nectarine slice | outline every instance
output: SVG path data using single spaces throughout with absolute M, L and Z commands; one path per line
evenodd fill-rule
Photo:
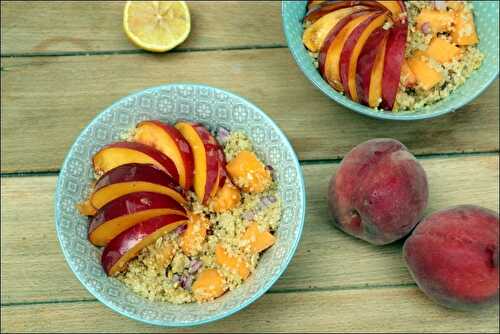
M 137 142 L 154 147 L 172 160 L 176 167 L 179 177 L 179 185 L 185 189 L 190 189 L 192 185 L 194 168 L 193 155 L 190 147 L 180 132 L 172 125 L 155 120 L 150 120 L 139 123 L 136 128 L 134 139 Z
M 171 214 L 158 216 L 141 222 L 122 232 L 109 242 L 102 253 L 101 262 L 104 270 L 108 276 L 114 276 L 122 270 L 130 260 L 137 256 L 140 251 L 154 242 L 161 236 L 170 232 L 186 222 L 186 216 Z
M 215 251 L 215 262 L 222 267 L 237 275 L 244 281 L 250 275 L 250 271 L 248 267 L 248 264 L 243 257 L 239 256 L 233 256 L 229 255 L 221 244 L 217 244 Z
M 257 223 L 251 223 L 247 228 L 242 238 L 245 241 L 250 245 L 250 249 L 253 253 L 257 253 L 261 252 L 270 247 L 275 243 L 276 239 L 273 235 L 266 230 L 262 231 L 259 227 Z
M 410 68 L 406 60 L 404 60 L 402 64 L 401 71 L 401 80 L 404 87 L 413 87 L 417 84 L 417 80 L 415 75 L 411 69 Z
M 226 290 L 226 283 L 223 277 L 214 269 L 205 269 L 199 274 L 192 287 L 192 291 L 196 300 L 202 302 L 200 301 L 205 301 L 212 300 L 222 295 Z
M 373 108 L 378 106 L 381 100 L 381 88 L 382 80 L 383 60 L 385 53 L 385 40 L 389 31 L 382 28 L 378 28 L 368 38 L 358 58 L 358 61 L 356 77 L 357 93 L 360 100 L 363 104 L 368 105 Z M 377 71 L 378 75 L 374 75 Z
M 91 243 L 97 246 L 105 246 L 115 237 L 122 232 L 141 221 L 160 215 L 173 214 L 186 216 L 186 210 L 175 200 L 167 195 L 150 192 L 134 192 L 118 198 L 110 202 L 100 209 L 90 222 L 88 236 Z
M 132 163 L 136 163 L 151 164 L 167 173 L 178 183 L 179 177 L 175 165 L 171 159 L 152 147 L 136 142 L 115 142 L 104 147 L 94 155 L 93 162 L 94 170 L 98 173 L 104 173 L 121 165 Z
M 303 36 L 303 42 L 306 47 L 312 52 L 319 52 L 320 49 L 328 34 L 335 25 L 343 18 L 355 12 L 367 7 L 354 6 L 356 7 L 348 7 L 339 9 L 325 15 L 319 19 L 311 25 L 305 29 Z
M 340 55 L 346 40 L 353 30 L 373 13 L 366 11 L 362 11 L 351 14 L 339 21 L 335 27 L 330 32 L 324 42 L 320 52 L 318 60 L 320 73 L 322 73 L 326 80 L 337 90 L 342 91 L 343 89 L 340 78 L 339 67 Z
M 207 230 L 209 227 L 209 221 L 204 217 L 200 214 L 194 214 L 190 216 L 190 219 L 187 224 L 187 228 L 181 235 L 179 244 L 184 254 L 191 256 L 195 256 L 202 250 L 202 246 L 205 241 Z
M 359 56 L 363 47 L 367 40 L 374 30 L 382 26 L 386 21 L 387 17 L 387 13 L 376 13 L 366 19 L 356 27 L 348 37 L 345 42 L 340 55 L 339 64 L 340 78 L 345 92 L 353 101 L 358 102 L 359 100 L 356 87 L 356 72 Z
M 381 107 L 387 110 L 391 110 L 393 109 L 399 87 L 401 72 L 401 67 L 404 60 L 408 27 L 407 23 L 403 22 L 395 22 L 392 28 L 390 29 L 386 44 L 386 51 L 384 59 L 384 63 L 382 79 L 382 100 Z
M 206 204 L 213 188 L 216 184 L 218 172 L 218 166 L 217 147 L 210 143 L 210 133 L 205 128 L 194 123 L 184 122 L 180 122 L 175 125 L 189 144 L 193 153 L 194 159 L 194 190 L 200 202 Z
M 170 196 L 184 206 L 187 202 L 185 197 L 176 190 L 177 186 L 170 176 L 152 165 L 140 164 L 133 164 L 122 165 L 110 170 L 98 179 L 95 185 L 95 188 L 89 199 L 90 202 L 95 209 L 99 209 L 114 199 L 133 192 L 139 192 L 144 191 L 160 193 Z

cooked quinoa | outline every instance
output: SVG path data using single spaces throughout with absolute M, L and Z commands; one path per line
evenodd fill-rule
M 259 193 L 247 193 L 242 191 L 240 205 L 226 212 L 216 213 L 206 206 L 198 202 L 194 193 L 188 192 L 188 199 L 192 214 L 198 214 L 206 218 L 209 223 L 206 240 L 197 251 L 197 256 L 189 256 L 183 253 L 181 242 L 182 227 L 157 239 L 155 243 L 142 250 L 136 258 L 129 262 L 128 267 L 116 277 L 138 294 L 150 300 L 168 302 L 178 304 L 187 303 L 196 301 L 190 286 L 203 269 L 215 269 L 223 277 L 225 290 L 233 290 L 243 283 L 239 275 L 225 266 L 217 264 L 215 258 L 216 244 L 222 244 L 228 254 L 245 260 L 251 273 L 256 269 L 260 254 L 251 251 L 248 243 L 241 238 L 250 224 L 256 224 L 260 230 L 267 230 L 274 235 L 280 223 L 281 211 L 281 201 L 278 195 L 276 183 L 274 179 L 266 191 Z M 224 152 L 228 161 L 232 160 L 240 151 L 245 150 L 254 152 L 252 144 L 246 135 L 240 132 L 232 132 L 224 144 Z
M 466 46 L 461 48 L 463 53 L 461 58 L 455 59 L 448 63 L 440 64 L 429 58 L 434 69 L 441 73 L 445 79 L 440 83 L 429 90 L 425 90 L 418 87 L 412 88 L 405 88 L 400 82 L 400 88 L 396 99 L 395 106 L 393 111 L 414 111 L 434 103 L 448 96 L 458 87 L 463 84 L 466 80 L 475 70 L 479 68 L 484 58 L 484 54 L 475 46 Z M 417 29 L 415 19 L 423 8 L 432 8 L 432 1 L 405 1 L 408 13 L 409 30 L 407 40 L 406 57 L 408 58 L 414 55 L 418 51 L 426 50 L 432 39 L 432 34 L 425 34 L 421 31 Z M 437 36 L 451 41 L 449 34 L 445 33 L 441 33 Z M 471 2 L 464 1 L 466 7 L 473 11 L 473 6 Z
M 433 104 L 447 97 L 458 87 L 463 84 L 470 75 L 480 67 L 484 58 L 484 54 L 477 48 L 477 44 L 472 46 L 459 46 L 462 53 L 461 57 L 452 59 L 452 61 L 442 64 L 429 57 L 425 57 L 432 67 L 432 68 L 441 74 L 443 78 L 441 82 L 428 90 L 423 89 L 417 85 L 413 87 L 405 87 L 404 83 L 405 77 L 401 76 L 400 84 L 393 110 L 393 112 L 409 111 L 416 111 L 422 108 Z M 434 1 L 405 1 L 407 11 L 408 27 L 407 43 L 405 53 L 405 59 L 413 57 L 418 52 L 427 50 L 433 38 L 438 37 L 451 41 L 451 35 L 447 32 L 439 33 L 436 35 L 430 33 L 426 34 L 417 28 L 416 19 L 423 9 L 434 9 Z M 312 58 L 314 66 L 318 68 L 318 53 L 307 51 Z M 473 13 L 473 4 L 469 1 L 461 1 L 464 5 L 467 8 Z M 310 22 L 304 22 L 304 30 L 310 26 Z M 453 8 L 446 8 L 447 11 L 453 12 Z M 383 26 L 385 30 L 390 27 Z M 376 108 L 376 110 L 383 110 Z

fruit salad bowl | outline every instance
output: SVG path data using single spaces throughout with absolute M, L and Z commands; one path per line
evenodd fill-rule
M 63 254 L 70 268 L 78 279 L 94 297 L 115 311 L 130 318 L 150 324 L 176 327 L 197 325 L 221 319 L 242 309 L 263 295 L 276 281 L 286 269 L 297 247 L 303 227 L 305 208 L 305 193 L 302 172 L 294 151 L 284 134 L 266 114 L 253 104 L 238 96 L 220 89 L 194 84 L 170 84 L 144 90 L 121 99 L 100 113 L 80 134 L 67 155 L 58 178 L 55 201 L 56 231 Z M 139 122 L 153 119 L 172 124 L 179 120 L 199 122 L 209 129 L 223 128 L 245 132 L 253 142 L 256 153 L 268 164 L 273 167 L 273 173 L 278 185 L 278 192 L 283 200 L 281 220 L 276 236 L 276 243 L 261 258 L 255 272 L 239 287 L 212 301 L 204 303 L 172 304 L 165 302 L 153 302 L 142 298 L 118 280 L 107 276 L 101 264 L 102 249 L 92 245 L 88 238 L 89 224 L 86 218 L 78 213 L 77 205 L 88 197 L 90 181 L 95 177 L 91 159 L 98 160 L 96 153 L 106 146 L 109 155 L 115 147 L 108 144 L 115 141 L 122 141 Z
M 479 39 L 478 48 L 484 55 L 483 64 L 466 79 L 465 83 L 457 88 L 447 97 L 435 103 L 413 111 L 404 111 L 396 112 L 377 110 L 356 102 L 347 97 L 330 86 L 323 78 L 313 63 L 313 59 L 304 45 L 302 36 L 304 31 L 303 20 L 307 10 L 308 1 L 282 1 L 282 22 L 284 34 L 293 57 L 304 75 L 319 89 L 326 95 L 341 105 L 358 113 L 371 117 L 379 119 L 408 121 L 432 118 L 454 111 L 469 103 L 477 97 L 498 77 L 499 67 L 498 55 L 499 51 L 498 26 L 499 3 L 494 1 L 474 1 L 474 19 Z M 397 88 L 397 82 L 393 86 Z M 389 64 L 393 64 L 392 60 Z

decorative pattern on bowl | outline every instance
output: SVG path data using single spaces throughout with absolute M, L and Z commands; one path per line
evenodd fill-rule
M 480 40 L 479 49 L 484 53 L 485 58 L 481 67 L 470 76 L 462 86 L 458 87 L 449 97 L 415 112 L 400 112 L 396 113 L 377 111 L 353 101 L 336 91 L 324 81 L 320 74 L 313 64 L 313 60 L 302 43 L 302 37 L 303 29 L 302 22 L 306 9 L 307 1 L 282 1 L 282 25 L 289 49 L 300 68 L 308 79 L 325 94 L 338 103 L 345 107 L 361 114 L 380 119 L 411 121 L 436 117 L 456 110 L 464 106 L 483 93 L 490 84 L 498 77 L 499 69 L 499 40 L 498 36 L 499 26 L 499 11 L 500 1 L 474 1 L 475 23 Z
M 98 115 L 82 132 L 70 150 L 62 167 L 58 180 L 55 205 L 57 235 L 64 255 L 71 269 L 84 286 L 100 301 L 114 310 L 131 318 L 152 324 L 167 326 L 191 326 L 213 321 L 227 316 L 240 310 L 254 301 L 267 291 L 286 269 L 296 249 L 302 232 L 305 210 L 305 195 L 302 171 L 293 149 L 285 136 L 270 118 L 257 107 L 240 97 L 217 88 L 191 84 L 171 84 L 148 89 L 121 99 Z M 202 122 L 210 128 L 222 126 L 232 130 L 241 130 L 250 136 L 259 155 L 275 169 L 283 205 L 282 219 L 277 234 L 277 243 L 263 254 L 255 273 L 240 287 L 209 303 L 176 305 L 167 303 L 150 302 L 137 295 L 117 280 L 108 278 L 101 267 L 100 258 L 102 250 L 91 245 L 87 238 L 87 220 L 78 213 L 74 206 L 88 195 L 89 183 L 93 176 L 91 157 L 104 145 L 119 140 L 140 121 L 147 119 L 159 119 L 166 122 L 172 122 L 183 119 Z

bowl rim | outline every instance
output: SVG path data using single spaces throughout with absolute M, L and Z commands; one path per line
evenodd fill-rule
M 363 115 L 380 120 L 399 121 L 415 121 L 435 118 L 457 110 L 467 105 L 474 100 L 486 90 L 497 78 L 499 74 L 499 69 L 497 65 L 496 72 L 492 72 L 489 78 L 481 84 L 475 92 L 467 95 L 463 99 L 463 103 L 455 99 L 450 99 L 449 105 L 442 107 L 438 111 L 428 112 L 400 113 L 391 113 L 382 111 L 378 111 L 353 101 L 347 101 L 345 96 L 337 92 L 328 85 L 326 89 L 319 83 L 324 81 L 321 77 L 320 81 L 307 74 L 306 69 L 299 60 L 299 51 L 295 48 L 290 47 L 291 43 L 291 37 L 285 21 L 286 3 L 291 1 L 281 0 L 281 18 L 283 31 L 287 43 L 287 47 L 292 55 L 296 63 L 305 77 L 325 95 L 337 103 L 350 110 Z M 437 102 L 438 103 L 449 98 L 449 96 L 444 99 Z M 304 2 L 306 5 L 306 1 L 298 1 L 296 2 Z M 355 104 L 350 105 L 349 103 Z
M 240 311 L 248 306 L 264 295 L 275 283 L 287 269 L 296 251 L 302 235 L 305 217 L 307 197 L 302 169 L 294 149 L 290 142 L 284 133 L 270 117 L 256 105 L 244 98 L 236 94 L 217 87 L 202 84 L 185 82 L 179 82 L 159 85 L 140 90 L 120 98 L 104 109 L 90 121 L 78 135 L 67 154 L 59 172 L 54 200 L 56 233 L 60 248 L 67 264 L 80 283 L 100 302 L 117 313 L 137 321 L 148 324 L 165 327 L 188 327 L 197 326 L 223 319 Z M 137 315 L 125 310 L 120 309 L 111 303 L 98 292 L 85 282 L 70 260 L 70 256 L 63 244 L 61 239 L 60 222 L 62 216 L 58 205 L 61 201 L 61 190 L 63 187 L 62 171 L 66 170 L 70 159 L 75 153 L 76 146 L 82 138 L 82 134 L 88 131 L 92 126 L 100 121 L 102 117 L 119 104 L 126 100 L 146 93 L 168 88 L 184 87 L 183 86 L 198 88 L 207 88 L 219 91 L 229 96 L 240 100 L 255 110 L 264 118 L 269 126 L 275 130 L 281 140 L 280 141 L 291 153 L 294 167 L 297 172 L 297 176 L 299 179 L 299 190 L 302 195 L 302 200 L 299 204 L 302 209 L 302 214 L 298 223 L 297 232 L 287 256 L 283 261 L 278 272 L 261 288 L 250 297 L 236 307 L 212 316 L 200 320 L 184 322 L 178 322 L 174 321 L 170 322 L 144 319 Z

